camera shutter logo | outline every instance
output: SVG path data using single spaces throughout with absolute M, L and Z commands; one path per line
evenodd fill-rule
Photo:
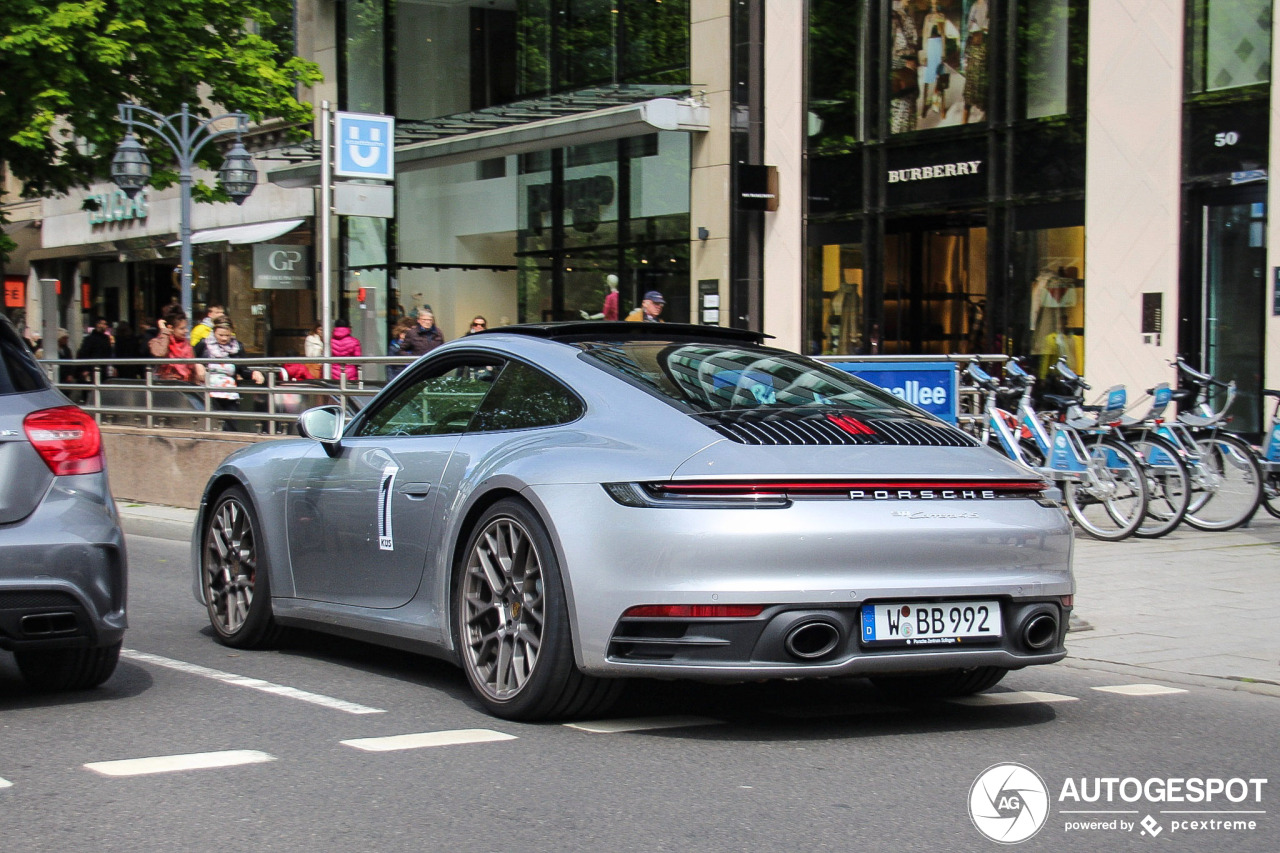
M 1028 840 L 1041 830 L 1047 819 L 1049 812 L 1049 794 L 1043 779 L 1034 771 L 1023 765 L 1015 763 L 1001 763 L 988 768 L 976 778 L 969 792 L 968 807 L 971 820 L 980 833 L 993 841 L 1004 844 L 1013 844 Z

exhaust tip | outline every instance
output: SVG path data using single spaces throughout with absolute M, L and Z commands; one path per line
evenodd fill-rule
M 1048 613 L 1039 613 L 1027 620 L 1022 631 L 1022 638 L 1025 645 L 1030 649 L 1039 650 L 1047 647 L 1052 644 L 1058 634 L 1058 618 Z
M 835 650 L 840 640 L 840 633 L 837 627 L 828 622 L 816 620 L 801 623 L 790 630 L 784 640 L 784 647 L 788 654 L 800 660 L 812 660 L 820 658 Z

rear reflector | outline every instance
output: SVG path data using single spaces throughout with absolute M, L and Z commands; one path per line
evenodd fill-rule
M 764 605 L 646 605 L 629 608 L 622 616 L 625 618 L 754 618 L 764 611 Z
M 92 417 L 76 406 L 64 406 L 34 412 L 26 416 L 23 423 L 24 430 L 30 443 L 55 475 L 91 474 L 101 472 L 104 468 L 100 431 Z

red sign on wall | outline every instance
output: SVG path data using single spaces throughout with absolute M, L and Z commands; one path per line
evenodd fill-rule
M 26 278 L 19 276 L 6 276 L 4 290 L 4 305 L 8 308 L 18 308 L 25 307 L 25 298 Z
M 92 300 L 90 282 L 86 281 L 82 281 L 81 288 L 81 306 L 82 310 L 88 310 L 92 304 Z

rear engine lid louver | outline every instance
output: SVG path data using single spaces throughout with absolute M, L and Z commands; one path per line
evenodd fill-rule
M 958 430 L 922 419 L 906 418 L 872 418 L 852 412 L 774 409 L 737 411 L 698 414 L 694 417 L 721 435 L 739 443 L 753 445 L 813 445 L 818 446 L 865 445 L 967 447 L 979 446 L 977 441 Z

